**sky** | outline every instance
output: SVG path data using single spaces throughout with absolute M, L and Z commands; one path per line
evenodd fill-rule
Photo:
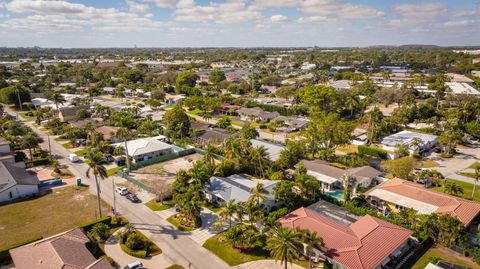
M 429 44 L 445 46 L 467 46 L 480 45 L 480 0 L 433 0 L 429 1 L 389 0 L 115 0 L 0 0 L 0 47 L 30 47 L 34 46 L 59 48 L 134 47 L 299 47 L 309 46 L 330 47 L 359 47 L 376 45 Z

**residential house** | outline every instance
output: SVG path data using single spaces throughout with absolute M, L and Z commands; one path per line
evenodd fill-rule
M 261 180 L 253 178 L 251 176 L 235 174 L 228 177 L 219 177 L 215 176 L 210 178 L 210 182 L 206 187 L 206 197 L 209 202 L 220 205 L 227 201 L 232 200 L 236 203 L 241 202 L 246 202 L 249 198 L 251 194 L 251 190 L 257 186 L 260 182 L 268 193 L 266 196 L 267 203 L 266 204 L 262 201 L 259 202 L 268 209 L 275 207 L 275 197 L 273 193 L 273 189 L 279 181 L 265 180 Z
M 2 137 L 0 137 L 0 162 L 15 164 L 15 151 L 14 153 L 11 149 L 11 142 L 7 140 Z
M 37 177 L 29 173 L 23 168 L 15 166 L 13 163 L 7 162 L 0 162 L 0 203 L 8 202 L 10 201 L 38 195 L 38 184 L 40 183 Z
M 310 256 L 315 261 L 323 259 L 328 260 L 333 266 L 333 268 L 358 269 L 366 269 L 395 268 L 399 263 L 412 249 L 416 244 L 416 240 L 412 237 L 412 231 L 377 218 L 367 215 L 361 217 L 347 218 L 342 214 L 338 213 L 341 208 L 323 201 L 321 201 L 307 208 L 302 207 L 279 219 L 279 223 L 284 227 L 292 229 L 297 228 L 304 229 L 315 233 L 323 242 L 320 247 L 314 248 L 313 253 L 307 253 L 307 247 L 304 245 L 304 256 Z
M 65 268 L 88 269 L 114 269 L 107 260 L 102 258 L 97 260 L 88 249 L 85 245 L 91 241 L 79 228 L 63 233 L 10 250 L 10 254 L 16 269 L 61 269 Z
M 453 94 L 458 95 L 467 95 L 480 96 L 480 92 L 472 86 L 469 84 L 465 82 L 445 82 L 445 85 L 450 89 Z
M 268 122 L 276 118 L 281 115 L 277 112 L 271 112 L 265 111 L 262 109 L 258 107 L 253 107 L 255 108 L 242 108 L 238 110 L 237 111 L 237 112 L 241 117 L 242 120 L 252 121 L 253 120 L 259 120 L 264 122 Z
M 174 146 L 171 145 L 164 142 L 167 138 L 164 136 L 159 136 L 155 137 L 143 138 L 127 141 L 128 153 L 135 163 L 143 161 L 162 156 L 168 155 L 174 152 Z M 123 147 L 125 146 L 123 142 L 112 144 L 113 147 L 121 146 Z
M 351 81 L 349 80 L 335 80 L 337 81 L 332 81 L 327 84 L 331 86 L 336 90 L 347 90 L 351 88 Z
M 219 128 L 210 128 L 203 130 L 199 130 L 199 131 L 195 137 L 195 140 L 198 145 L 203 146 L 208 144 L 219 145 L 221 144 L 232 135 L 227 130 Z
M 272 121 L 277 122 L 281 122 L 282 126 L 276 128 L 276 131 L 279 132 L 289 133 L 298 131 L 303 130 L 304 130 L 308 127 L 309 121 L 309 120 L 305 118 L 296 117 L 288 116 L 290 117 L 282 116 L 278 116 Z
M 281 145 L 277 144 L 276 144 L 262 140 L 255 139 L 251 139 L 250 141 L 253 147 L 259 148 L 260 147 L 264 147 L 266 150 L 269 156 L 269 158 L 272 162 L 278 160 L 280 157 L 281 152 L 285 147 Z
M 361 187 L 366 188 L 379 182 L 384 180 L 381 179 L 382 172 L 370 166 L 364 166 L 345 170 L 330 165 L 326 162 L 321 160 L 310 160 L 312 161 L 305 160 L 303 162 L 308 174 L 316 178 L 321 183 L 320 186 L 321 190 L 325 192 L 330 192 L 341 191 L 343 188 L 343 183 L 342 179 L 346 174 L 356 178 L 356 188 Z
M 117 143 L 121 141 L 116 135 L 117 131 L 121 128 L 118 127 L 105 125 L 97 128 L 95 130 L 103 135 L 103 139 L 111 143 Z
M 408 145 L 409 151 L 411 154 L 416 153 L 425 154 L 429 152 L 438 144 L 437 140 L 438 136 L 427 134 L 409 131 L 405 130 L 389 136 L 385 137 L 381 140 L 381 147 L 388 152 L 391 159 L 397 158 L 394 153 L 397 148 L 398 144 Z M 415 146 L 416 140 L 419 144 Z
M 113 87 L 104 87 L 102 90 L 103 92 L 107 94 L 111 94 L 113 95 L 115 91 L 115 88 Z
M 442 214 L 447 214 L 457 218 L 467 227 L 471 225 L 475 225 L 479 223 L 480 203 L 456 197 L 428 189 L 421 184 L 405 180 L 399 178 L 395 178 L 378 185 L 365 193 L 365 194 L 371 205 L 375 207 L 382 213 L 387 216 L 392 212 L 398 212 L 403 208 L 409 208 L 414 210 L 419 214 L 429 214 L 433 213 Z
M 447 72 L 446 77 L 449 78 L 451 82 L 466 83 L 470 83 L 470 84 L 474 82 L 473 80 L 466 76 L 461 74 L 452 73 L 448 73 Z
M 367 131 L 363 129 L 357 128 L 356 127 L 352 133 L 352 139 L 351 143 L 354 145 L 366 145 L 367 143 Z
M 77 120 L 77 112 L 82 109 L 87 109 L 88 111 L 89 107 L 87 106 L 68 106 L 70 107 L 65 107 L 59 108 L 59 118 L 61 122 L 66 122 L 73 121 Z
M 172 105 L 180 104 L 186 97 L 186 95 L 184 94 L 179 94 L 175 95 L 169 94 L 167 93 L 165 96 L 165 101 L 167 106 Z

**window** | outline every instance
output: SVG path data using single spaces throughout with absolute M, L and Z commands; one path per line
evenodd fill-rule
M 9 196 L 11 200 L 13 197 L 13 193 L 11 192 L 9 192 Z

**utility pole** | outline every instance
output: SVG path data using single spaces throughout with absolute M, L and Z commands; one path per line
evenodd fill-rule
M 49 155 L 50 161 L 52 161 L 51 146 L 50 140 L 50 136 L 47 132 L 48 143 Z
M 19 104 L 19 106 L 20 110 L 23 110 L 22 104 L 20 96 L 19 89 L 17 88 L 16 88 L 15 92 L 16 91 Z
M 116 205 L 116 199 L 115 182 L 115 176 L 116 175 L 112 176 L 112 182 L 113 198 L 113 212 L 115 216 L 117 214 Z

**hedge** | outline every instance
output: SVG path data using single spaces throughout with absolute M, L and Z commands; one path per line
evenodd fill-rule
M 82 230 L 82 231 L 87 232 L 91 230 L 93 226 L 99 223 L 103 223 L 109 225 L 111 224 L 111 216 L 106 216 L 101 218 L 100 218 L 91 222 L 84 224 L 78 227 Z
M 10 255 L 9 250 L 37 241 L 43 239 L 43 236 L 37 236 L 39 237 L 35 237 L 28 240 L 22 241 L 20 242 L 1 249 L 0 250 L 0 264 L 1 264 L 11 259 Z
M 388 158 L 388 154 L 385 150 L 377 148 L 361 145 L 358 146 L 358 151 L 360 154 L 364 154 L 367 155 L 384 159 L 386 159 Z
M 120 243 L 121 249 L 126 253 L 131 256 L 139 258 L 146 258 L 147 254 L 147 251 L 145 250 L 133 250 L 128 247 L 124 244 Z
M 32 161 L 29 161 L 30 164 L 31 162 L 33 166 L 45 165 L 50 164 L 50 162 L 49 158 L 37 158 Z

